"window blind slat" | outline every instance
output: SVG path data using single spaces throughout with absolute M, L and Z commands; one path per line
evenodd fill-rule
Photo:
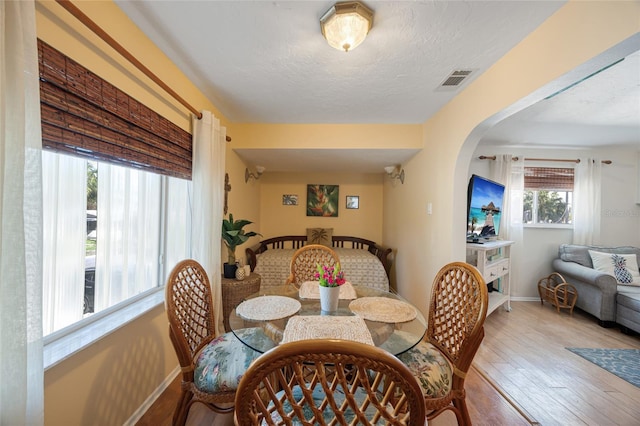
M 524 188 L 528 190 L 545 190 L 568 191 L 573 191 L 574 183 L 574 168 L 568 168 L 534 167 L 525 167 Z
M 38 39 L 40 74 L 41 109 L 43 132 L 43 144 L 45 148 L 61 151 L 84 157 L 152 171 L 162 174 L 191 179 L 192 147 L 191 135 L 155 112 L 40 40 Z

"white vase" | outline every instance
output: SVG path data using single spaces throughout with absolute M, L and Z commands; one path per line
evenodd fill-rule
M 325 312 L 332 312 L 338 309 L 340 287 L 331 287 L 319 286 L 320 301 L 321 305 L 321 310 Z

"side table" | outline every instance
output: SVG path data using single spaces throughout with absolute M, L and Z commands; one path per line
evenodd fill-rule
M 223 309 L 223 322 L 225 331 L 230 331 L 229 322 L 228 322 L 231 311 L 248 296 L 259 291 L 261 283 L 261 276 L 256 273 L 252 273 L 243 280 L 239 280 L 221 277 L 221 285 Z

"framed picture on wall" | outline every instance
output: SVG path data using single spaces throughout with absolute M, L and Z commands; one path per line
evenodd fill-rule
M 283 194 L 282 199 L 282 204 L 284 205 L 297 206 L 298 204 L 298 195 L 296 194 Z
M 347 197 L 346 195 L 346 208 L 349 209 L 359 209 L 359 196 L 348 195 Z
M 338 216 L 339 185 L 329 185 L 309 184 L 307 187 L 307 198 L 306 211 L 307 216 L 336 217 Z

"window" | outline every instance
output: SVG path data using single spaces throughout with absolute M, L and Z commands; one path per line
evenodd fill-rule
M 141 297 L 163 285 L 167 273 L 165 265 L 173 265 L 188 255 L 188 191 L 192 165 L 192 139 L 190 134 L 78 63 L 38 39 L 41 116 L 43 143 L 43 180 L 44 232 L 43 324 L 45 335 L 49 335 L 90 315 Z
M 83 159 L 67 155 L 43 151 L 44 235 L 44 287 L 43 326 L 46 335 L 72 324 L 88 316 L 116 305 L 145 292 L 163 285 L 167 274 L 165 265 L 173 265 L 188 255 L 188 232 L 187 207 L 188 181 L 112 164 Z
M 572 206 L 574 175 L 574 168 L 529 167 L 525 167 L 523 210 L 523 224 L 572 224 Z

